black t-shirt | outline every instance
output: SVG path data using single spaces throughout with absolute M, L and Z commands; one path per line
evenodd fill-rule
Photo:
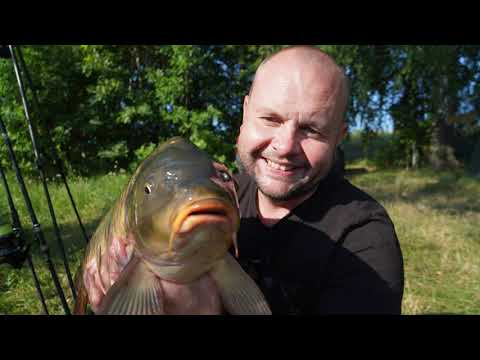
M 340 172 L 334 169 L 319 185 L 314 195 L 292 210 L 290 214 L 271 227 L 266 226 L 258 219 L 256 200 L 257 186 L 246 174 L 236 175 L 241 215 L 241 224 L 238 236 L 239 262 L 262 289 L 274 314 L 400 314 L 404 285 L 403 258 L 393 224 L 384 208 L 375 200 L 342 177 Z

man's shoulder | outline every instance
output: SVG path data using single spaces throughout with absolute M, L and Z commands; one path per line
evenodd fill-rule
M 341 208 L 347 207 L 353 210 L 371 214 L 387 214 L 385 208 L 371 195 L 365 191 L 351 183 L 348 179 L 342 178 L 332 192 L 330 197 L 333 206 L 338 206 Z
M 317 192 L 312 200 L 312 205 L 308 207 L 307 214 L 304 212 L 305 216 L 310 222 L 328 233 L 333 240 L 340 240 L 349 231 L 354 228 L 368 223 L 374 221 L 379 221 L 389 225 L 393 224 L 385 208 L 375 199 L 363 190 L 350 183 L 347 179 L 341 178 L 332 186 Z

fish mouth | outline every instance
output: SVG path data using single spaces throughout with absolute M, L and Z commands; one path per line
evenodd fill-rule
M 227 232 L 231 231 L 231 232 L 235 233 L 239 225 L 238 212 L 233 206 L 222 200 L 209 198 L 209 199 L 199 200 L 181 209 L 177 214 L 173 223 L 169 247 L 170 250 L 173 244 L 173 240 L 177 235 L 184 236 L 192 232 L 200 226 L 211 225 L 216 225 L 219 229 L 223 229 Z

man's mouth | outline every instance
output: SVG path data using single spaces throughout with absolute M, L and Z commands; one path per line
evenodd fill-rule
M 284 165 L 280 164 L 268 159 L 265 159 L 269 167 L 277 170 L 286 171 L 290 171 L 294 169 L 295 167 L 296 166 L 290 165 Z
M 286 176 L 290 176 L 296 174 L 299 170 L 303 169 L 300 166 L 288 163 L 279 163 L 266 158 L 262 158 L 265 162 L 267 169 L 271 170 L 271 172 L 277 175 Z

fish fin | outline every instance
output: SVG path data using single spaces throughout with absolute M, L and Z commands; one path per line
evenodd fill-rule
M 89 301 L 87 291 L 84 284 L 83 279 L 83 265 L 77 272 L 75 278 L 75 285 L 77 296 L 75 303 L 73 314 L 76 315 L 85 315 L 87 311 L 87 306 Z
M 134 255 L 122 272 L 117 280 L 107 292 L 101 303 L 100 308 L 97 314 L 102 315 L 159 315 L 164 313 L 163 304 L 163 292 L 160 280 L 151 272 L 143 261 Z
M 236 260 L 228 253 L 210 272 L 211 277 L 213 278 L 219 290 L 223 305 L 228 313 L 234 315 L 271 315 L 271 311 L 260 289 L 249 275 L 244 271 Z

